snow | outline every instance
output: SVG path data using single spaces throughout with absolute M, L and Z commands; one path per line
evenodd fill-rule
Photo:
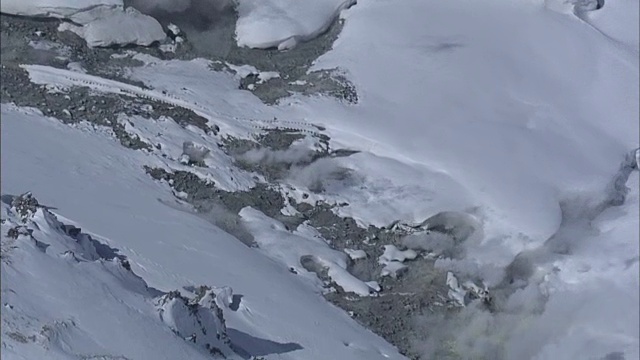
M 329 276 L 334 282 L 346 291 L 353 292 L 361 296 L 368 296 L 372 290 L 364 282 L 351 275 L 347 270 L 346 255 L 330 248 L 320 237 L 317 231 L 302 224 L 293 234 L 287 230 L 283 224 L 268 217 L 259 211 L 252 208 L 248 207 L 241 210 L 239 214 L 252 234 L 260 250 L 270 257 L 282 263 L 284 268 L 295 269 L 297 273 L 302 273 L 310 282 L 318 284 L 316 274 L 308 272 L 301 265 L 301 258 L 310 257 L 315 264 L 321 268 L 326 268 Z
M 201 218 L 165 205 L 171 197 L 166 186 L 151 180 L 140 168 L 154 160 L 148 154 L 124 148 L 114 140 L 88 128 L 75 129 L 31 111 L 2 105 L 2 194 L 17 194 L 32 190 L 41 203 L 56 207 L 56 214 L 67 223 L 70 219 L 93 237 L 128 257 L 132 270 L 150 286 L 165 292 L 191 285 L 231 286 L 242 298 L 236 311 L 223 311 L 229 336 L 233 344 L 254 355 L 277 359 L 399 359 L 403 358 L 391 345 L 354 322 L 347 314 L 326 302 L 308 280 L 291 273 L 281 264 L 248 247 Z M 28 281 L 5 281 L 8 272 L 2 270 L 3 302 L 6 286 L 19 286 L 31 303 L 40 301 L 43 288 L 60 286 L 59 290 L 51 289 L 51 301 L 46 302 L 51 319 L 85 318 L 95 332 L 72 332 L 65 341 L 74 349 L 96 350 L 100 340 L 100 350 L 133 354 L 136 350 L 157 351 L 157 359 L 199 358 L 200 353 L 182 342 L 164 340 L 172 332 L 155 330 L 137 309 L 144 309 L 141 296 L 106 302 L 102 298 L 113 299 L 102 287 L 94 287 L 95 279 L 85 286 L 96 294 L 75 290 L 67 272 L 57 274 L 54 265 L 38 259 L 25 265 L 38 283 L 30 286 Z M 43 358 L 50 355 L 36 345 L 25 345 L 38 353 L 30 358 Z M 25 317 L 49 319 L 35 310 L 25 307 Z M 130 331 L 119 325 L 130 317 L 133 325 Z M 78 294 L 68 306 L 55 307 L 70 300 L 68 294 Z M 150 353 L 142 352 L 130 358 L 144 358 Z M 91 304 L 104 304 L 96 310 Z M 166 132 L 165 137 L 177 136 Z
M 176 25 L 172 23 L 168 24 L 170 25 L 167 25 L 168 30 L 175 36 L 179 35 L 181 32 L 180 28 Z
M 356 0 L 240 0 L 237 4 L 238 19 L 236 25 L 236 37 L 238 46 L 243 46 L 255 48 L 264 48 L 277 47 L 281 50 L 293 47 L 299 42 L 309 40 L 324 32 L 337 17 L 342 10 L 354 4 Z
M 381 3 L 363 3 L 345 12 L 345 28 L 331 50 L 317 61 L 314 69 L 342 67 L 358 89 L 359 103 L 350 107 L 328 98 L 294 97 L 273 108 L 233 90 L 236 84 L 215 74 L 201 72 L 202 65 L 195 62 L 167 62 L 149 61 L 149 65 L 132 71 L 132 78 L 178 95 L 184 82 L 191 96 L 231 121 L 220 122 L 221 128 L 237 132 L 247 123 L 304 128 L 304 123 L 324 126 L 334 148 L 360 149 L 359 155 L 329 160 L 334 166 L 352 169 L 354 176 L 344 183 L 330 184 L 325 193 L 312 195 L 305 201 L 327 200 L 332 203 L 349 202 L 336 212 L 355 217 L 359 223 L 385 226 L 399 219 L 407 223 L 419 223 L 443 211 L 469 215 L 480 227 L 464 244 L 465 260 L 437 260 L 443 269 L 483 278 L 492 286 L 503 280 L 505 266 L 520 252 L 538 248 L 559 229 L 562 219 L 560 204 L 577 193 L 587 197 L 600 197 L 627 152 L 638 147 L 638 99 L 638 57 L 575 16 L 550 11 L 540 2 L 522 3 L 517 6 L 494 3 L 468 7 L 457 2 L 437 3 L 408 2 L 403 8 Z M 519 347 L 512 323 L 531 316 L 540 322 L 522 320 L 522 332 L 532 335 L 552 323 L 553 313 L 539 315 L 512 310 L 519 315 L 508 319 L 496 318 L 504 330 L 501 340 Z M 594 283 L 584 278 L 553 280 L 548 276 L 542 288 L 562 288 L 568 283 L 585 281 L 585 285 L 551 299 L 560 308 L 583 302 L 585 297 L 597 299 L 591 290 Z M 625 323 L 618 333 L 632 344 L 639 343 L 630 318 L 611 311 L 608 324 Z M 630 312 L 630 302 L 638 298 L 630 283 L 614 288 L 616 296 L 632 300 L 619 306 Z M 568 342 L 556 348 L 558 354 L 580 354 L 581 347 Z M 534 357 L 552 338 L 544 337 L 524 355 Z M 625 245 L 638 238 L 637 230 L 615 235 Z M 610 258 L 625 261 L 632 250 L 613 249 Z M 591 316 L 584 310 L 582 324 L 602 324 L 604 319 Z M 395 260 L 383 273 L 390 276 L 406 267 Z M 604 356 L 604 348 L 616 351 L 623 348 L 603 339 L 598 350 Z M 383 29 L 378 28 L 383 19 L 399 26 Z M 566 327 L 553 334 L 569 336 L 572 330 Z M 625 23 L 626 34 L 637 27 L 637 17 L 634 24 Z M 304 190 L 287 193 L 299 201 Z M 615 279 L 618 267 L 602 276 Z M 209 86 L 215 81 L 225 93 Z M 293 182 L 292 186 L 299 190 L 305 184 Z M 568 267 L 570 263 L 558 263 L 559 270 Z M 529 295 L 523 292 L 520 298 L 524 303 Z M 449 237 L 438 240 L 446 247 Z M 470 339 L 486 339 L 473 333 Z M 542 272 L 554 270 L 545 265 Z M 514 300 L 516 309 L 523 308 Z
M 469 200 L 470 194 L 449 175 L 444 172 L 419 166 L 396 156 L 380 156 L 375 154 L 380 145 L 363 138 L 357 132 L 349 134 L 351 140 L 343 142 L 336 141 L 335 147 L 351 148 L 357 145 L 363 152 L 344 158 L 335 159 L 332 163 L 336 166 L 352 170 L 356 175 L 354 181 L 341 183 L 336 189 L 329 184 L 326 188 L 325 198 L 338 202 L 348 202 L 350 206 L 338 209 L 338 214 L 345 216 L 350 216 L 366 224 L 372 224 L 380 227 L 389 225 L 393 221 L 401 219 L 407 222 L 419 223 L 438 212 L 445 210 L 458 210 L 470 207 L 474 204 Z
M 128 132 L 135 135 L 148 144 L 161 146 L 159 152 L 164 161 L 155 165 L 168 170 L 187 170 L 195 174 L 202 180 L 215 183 L 217 187 L 226 191 L 246 190 L 255 184 L 251 174 L 234 170 L 232 159 L 219 148 L 215 139 L 205 136 L 204 132 L 200 129 L 189 126 L 183 128 L 170 118 L 162 117 L 152 123 L 140 115 L 126 118 L 118 118 Z M 186 146 L 187 153 L 197 156 L 193 160 L 202 162 L 206 167 L 197 167 L 185 166 L 182 161 L 185 150 L 185 144 L 191 144 L 200 150 L 193 153 L 190 145 Z M 165 134 L 174 134 L 169 137 Z
M 638 53 L 640 46 L 640 34 L 636 31 L 630 31 L 634 23 L 637 23 L 637 15 L 640 10 L 640 2 L 633 0 L 617 0 L 619 1 L 609 2 L 601 10 L 583 14 L 582 18 L 604 34 L 614 40 L 623 43 L 631 49 Z
M 226 63 L 227 66 L 237 74 L 240 78 L 244 78 L 251 74 L 258 74 L 260 71 L 256 68 L 254 66 L 243 64 L 245 65 L 235 65 L 230 63 Z
M 381 167 L 364 170 L 377 175 L 383 173 L 390 181 L 376 192 L 376 197 L 403 197 L 399 212 L 412 210 L 417 220 L 436 214 L 428 205 L 445 203 L 450 196 L 455 200 L 445 210 L 462 210 L 478 206 L 486 240 L 508 235 L 510 244 L 504 252 L 496 252 L 487 262 L 508 263 L 513 255 L 532 245 L 545 241 L 560 226 L 561 216 L 559 203 L 568 187 L 597 192 L 606 185 L 624 153 L 637 146 L 638 119 L 638 55 L 619 47 L 577 18 L 545 10 L 541 2 L 522 2 L 517 6 L 500 1 L 474 6 L 455 1 L 446 3 L 412 1 L 399 8 L 380 2 L 359 4 L 345 12 L 345 26 L 332 50 L 317 60 L 314 69 L 343 67 L 359 92 L 359 104 L 348 109 L 323 98 L 293 101 L 281 107 L 296 109 L 300 117 L 323 125 L 336 144 L 346 144 L 379 157 L 392 159 L 425 174 L 441 174 L 447 179 L 444 192 L 435 192 L 427 198 L 412 200 L 414 189 L 398 185 L 411 181 Z M 398 26 L 381 29 L 379 23 L 392 23 Z
M 386 276 L 390 276 L 393 278 L 397 278 L 401 272 L 407 269 L 407 266 L 397 261 L 391 261 L 385 263 L 383 268 L 381 271 L 380 276 L 382 277 Z
M 405 250 L 401 251 L 397 249 L 394 245 L 385 245 L 383 254 L 379 258 L 380 263 L 384 263 L 394 261 L 403 262 L 406 260 L 412 260 L 416 258 L 418 254 L 414 250 L 410 249 Z
M 178 293 L 170 293 L 161 297 L 156 303 L 158 314 L 162 322 L 168 326 L 176 335 L 202 347 L 206 351 L 210 351 L 212 355 L 227 358 L 238 358 L 231 348 L 223 318 L 222 318 L 220 309 L 217 304 L 217 296 L 212 289 L 204 290 L 204 293 L 193 299 L 186 298 Z
M 154 302 L 158 291 L 147 287 L 144 281 L 126 269 L 120 259 L 101 256 L 86 234 L 80 234 L 87 242 L 75 239 L 62 232 L 59 220 L 46 210 L 40 209 L 23 221 L 6 204 L 2 202 L 3 224 L 3 247 L 12 240 L 9 251 L 3 252 L 2 267 L 2 284 L 3 358 L 28 359 L 72 359 L 102 356 L 167 359 L 187 357 L 191 359 L 208 359 L 207 354 L 193 348 L 163 325 L 154 308 Z M 14 240 L 4 235 L 14 226 L 22 226 L 30 230 Z M 174 321 L 194 321 L 187 312 L 170 316 Z M 215 324 L 207 324 L 210 331 L 225 331 L 219 322 Z M 218 340 L 208 340 L 224 350 Z M 206 309 L 200 308 L 198 312 L 206 313 Z M 241 359 L 238 355 L 229 359 Z
M 377 292 L 381 291 L 381 288 L 378 282 L 376 281 L 369 281 L 365 283 L 373 290 Z
M 546 0 L 484 2 L 407 0 L 401 4 L 382 1 L 363 2 L 343 12 L 344 28 L 330 51 L 317 60 L 312 70 L 340 68 L 357 88 L 359 103 L 351 106 L 327 97 L 294 96 L 268 108 L 250 93 L 238 90 L 238 77 L 261 73 L 254 66 L 241 66 L 237 75 L 211 72 L 207 60 L 163 61 L 144 55 L 134 55 L 146 65 L 131 70 L 131 78 L 148 84 L 152 91 L 68 71 L 26 67 L 33 81 L 60 87 L 90 83 L 91 90 L 151 98 L 192 109 L 231 135 L 243 137 L 268 125 L 307 130 L 322 124 L 334 147 L 362 151 L 350 157 L 327 160 L 324 165 L 349 169 L 352 176 L 344 183 L 327 181 L 326 192 L 311 195 L 307 201 L 349 202 L 335 211 L 353 217 L 361 224 L 419 223 L 439 213 L 468 214 L 480 228 L 463 244 L 465 259 L 438 259 L 438 264 L 456 279 L 455 291 L 478 291 L 464 279 L 473 276 L 496 286 L 504 279 L 505 268 L 517 254 L 544 250 L 547 240 L 560 230 L 572 240 L 569 253 L 539 255 L 531 283 L 504 300 L 505 313 L 474 312 L 473 307 L 463 308 L 473 318 L 453 329 L 464 349 L 475 355 L 488 344 L 502 344 L 500 355 L 507 359 L 549 359 L 604 358 L 608 353 L 623 352 L 626 359 L 639 358 L 638 309 L 638 172 L 633 172 L 627 184 L 631 189 L 624 204 L 585 221 L 585 228 L 565 226 L 568 218 L 582 216 L 562 209 L 567 203 L 590 204 L 602 198 L 626 153 L 638 147 L 638 1 L 630 0 L 606 1 L 602 10 L 583 12 Z M 376 286 L 345 277 L 346 254 L 333 251 L 303 225 L 293 232 L 249 207 L 242 213 L 260 249 L 249 249 L 204 220 L 166 207 L 155 200 L 169 197 L 165 184 L 153 183 L 139 171 L 143 163 L 178 169 L 178 162 L 158 162 L 149 154 L 128 151 L 96 134 L 65 127 L 56 122 L 3 107 L 2 140 L 3 172 L 3 194 L 31 190 L 63 214 L 99 234 L 131 259 L 133 268 L 147 283 L 164 291 L 190 284 L 230 285 L 243 298 L 238 311 L 225 311 L 227 326 L 257 338 L 300 345 L 303 349 L 276 355 L 283 358 L 338 359 L 400 357 L 390 346 L 360 327 L 317 295 L 320 284 L 315 275 L 300 268 L 300 257 L 311 255 L 314 263 L 327 267 L 335 281 L 363 295 Z M 239 1 L 238 44 L 251 47 L 290 46 L 313 35 L 336 17 L 344 1 Z M 133 120 L 145 139 L 165 142 L 172 159 L 179 159 L 184 141 L 200 143 L 217 152 L 199 133 L 183 132 L 167 123 Z M 247 173 L 232 177 L 224 154 L 216 153 L 204 160 L 216 169 L 199 175 L 216 178 L 226 189 L 240 189 L 253 184 Z M 389 259 L 382 274 L 394 276 L 407 265 Z M 293 178 L 291 196 L 300 198 L 306 183 Z M 428 248 L 427 237 L 406 240 L 419 249 Z M 438 248 L 454 240 L 440 235 Z M 77 148 L 96 149 L 79 156 Z M 300 270 L 298 276 L 287 271 L 289 266 Z M 174 134 L 160 139 L 156 133 Z
M 250 75 L 257 75 L 258 79 L 258 83 L 263 83 L 271 79 L 280 77 L 280 73 L 273 71 L 260 71 L 255 67 L 251 65 L 235 65 L 227 62 L 226 64 L 237 76 L 241 78 L 245 78 Z
M 465 292 L 460 286 L 458 280 L 452 272 L 448 272 L 446 279 L 446 285 L 449 287 L 448 296 L 452 299 L 456 301 L 458 305 L 464 306 L 465 302 L 464 301 Z
M 364 250 L 344 249 L 344 252 L 353 260 L 358 260 L 367 258 L 367 255 L 365 251 Z
M 16 15 L 50 17 L 68 19 L 79 25 L 75 25 L 71 23 L 61 23 L 59 31 L 71 31 L 86 40 L 88 45 L 92 47 L 103 47 L 115 45 L 124 45 L 133 44 L 147 46 L 155 42 L 165 39 L 166 35 L 160 23 L 152 17 L 143 14 L 131 7 L 124 8 L 123 0 L 30 0 L 24 1 L 8 0 L 2 2 L 0 10 L 4 13 Z
M 463 212 L 472 209 L 484 236 L 474 237 L 464 244 L 466 260 L 448 262 L 448 266 L 467 275 L 487 277 L 494 285 L 502 280 L 505 266 L 523 251 L 540 248 L 561 226 L 563 216 L 560 204 L 577 195 L 590 199 L 601 197 L 626 153 L 638 147 L 639 111 L 638 1 L 606 1 L 603 9 L 579 14 L 549 9 L 546 1 L 509 2 L 427 1 L 404 1 L 401 7 L 389 2 L 361 2 L 343 13 L 345 25 L 332 50 L 317 60 L 312 70 L 342 68 L 358 90 L 359 104 L 347 107 L 325 98 L 295 98 L 280 105 L 308 121 L 326 127 L 332 143 L 363 151 L 357 168 L 367 190 L 346 187 L 344 197 L 360 199 L 339 211 L 367 223 L 390 223 L 400 216 L 406 221 L 421 221 L 441 211 Z M 572 254 L 554 264 L 560 275 L 546 277 L 541 287 L 550 291 L 549 310 L 540 316 L 523 310 L 534 297 L 524 290 L 512 300 L 517 320 L 496 316 L 493 325 L 505 330 L 499 336 L 479 336 L 477 327 L 469 327 L 466 335 L 481 347 L 482 341 L 506 343 L 506 358 L 558 359 L 600 357 L 619 350 L 628 358 L 638 358 L 637 305 L 637 262 L 624 262 L 638 254 L 635 212 L 630 211 L 616 219 L 618 232 L 590 238 L 583 254 Z M 389 165 L 394 161 L 423 176 L 396 174 Z M 428 184 L 434 173 L 443 175 L 442 186 Z M 374 157 L 390 160 L 383 166 L 367 166 Z M 553 273 L 554 266 L 541 265 L 542 273 Z M 408 186 L 413 179 L 424 181 L 421 185 Z M 637 189 L 636 175 L 627 184 Z M 603 299 L 614 297 L 612 308 Z M 629 200 L 629 206 L 638 206 L 636 200 Z M 436 189 L 428 196 L 423 189 Z
M 384 266 L 381 272 L 381 276 L 389 276 L 396 278 L 399 274 L 399 272 L 404 270 L 408 267 L 402 263 L 406 260 L 412 260 L 416 258 L 418 254 L 414 250 L 410 249 L 405 250 L 401 251 L 393 245 L 385 245 L 383 254 L 379 257 L 378 262 Z
M 144 46 L 148 46 L 155 42 L 161 41 L 165 39 L 166 35 L 162 27 L 158 21 L 152 17 L 141 13 L 132 7 L 128 7 L 124 11 L 120 8 L 114 8 L 109 10 L 92 20 L 81 26 L 76 26 L 69 23 L 62 23 L 59 28 L 59 31 L 69 30 L 86 40 L 88 46 L 93 47 L 106 47 L 116 45 L 125 45 L 132 44 Z
M 69 70 L 81 73 L 86 73 L 87 71 L 82 66 L 79 62 L 70 62 L 66 65 Z
M 266 71 L 258 73 L 259 83 L 263 83 L 271 79 L 280 77 L 280 75 L 278 72 L 272 71 Z
M 204 162 L 207 156 L 209 155 L 210 151 L 206 146 L 201 144 L 195 143 L 191 141 L 185 141 L 183 144 L 183 151 L 182 155 L 180 159 L 181 163 L 198 162 Z
M 606 210 L 594 222 L 595 234 L 585 237 L 583 242 L 575 248 L 571 258 L 557 260 L 552 264 L 562 270 L 548 279 L 548 286 L 553 293 L 547 310 L 528 333 L 532 333 L 538 327 L 542 326 L 553 317 L 572 320 L 565 321 L 561 328 L 556 330 L 555 337 L 542 347 L 537 358 L 542 359 L 552 357 L 587 357 L 593 354 L 622 351 L 626 358 L 634 359 L 640 357 L 639 348 L 640 331 L 637 326 L 637 320 L 640 314 L 637 304 L 640 299 L 639 259 L 640 249 L 638 230 L 640 226 L 640 179 L 638 171 L 633 171 L 627 184 L 630 188 L 627 201 L 623 206 Z M 579 302 L 569 302 L 565 299 L 579 298 L 583 299 Z
M 0 6 L 0 11 L 4 13 L 16 15 L 65 18 L 76 13 L 89 9 L 102 6 L 109 7 L 123 6 L 123 0 L 4 0 Z

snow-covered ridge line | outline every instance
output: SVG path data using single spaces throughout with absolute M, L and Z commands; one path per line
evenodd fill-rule
M 239 214 L 261 249 L 265 254 L 305 277 L 313 283 L 318 283 L 317 277 L 322 277 L 321 273 L 325 272 L 328 277 L 345 291 L 354 293 L 360 296 L 376 296 L 378 291 L 354 276 L 347 271 L 347 257 L 345 253 L 330 248 L 326 242 L 319 240 L 320 236 L 315 230 L 304 225 L 300 225 L 295 231 L 291 232 L 285 228 L 283 224 L 278 221 L 268 217 L 261 212 L 250 207 L 244 207 Z
M 180 353 L 193 359 L 204 359 L 208 356 L 236 359 L 240 358 L 234 351 L 228 334 L 222 309 L 229 306 L 232 290 L 227 287 L 217 289 L 206 286 L 194 287 L 193 293 L 182 294 L 177 291 L 163 292 L 148 286 L 147 282 L 133 271 L 127 258 L 115 249 L 59 218 L 46 206 L 41 205 L 29 192 L 19 196 L 2 195 L 2 292 L 4 301 L 2 355 L 20 354 L 26 358 L 104 358 L 121 359 L 155 357 L 170 358 Z M 150 339 L 161 340 L 153 349 L 146 348 L 147 344 L 130 344 L 129 341 L 144 334 Z M 97 302 L 100 310 L 106 311 L 115 321 L 104 320 L 100 311 L 95 311 Z M 37 295 L 40 290 L 47 294 L 47 301 L 39 301 Z M 80 348 L 68 345 L 75 342 L 84 344 Z M 90 354 L 105 354 L 96 357 Z
M 69 70 L 61 69 L 42 65 L 23 64 L 19 66 L 27 71 L 32 82 L 43 85 L 61 86 L 65 87 L 70 86 L 88 87 L 93 90 L 101 92 L 141 98 L 156 101 L 190 110 L 210 121 L 221 120 L 225 116 L 210 108 L 202 106 L 195 102 L 190 101 L 164 91 L 145 89 L 139 86 Z M 274 130 L 295 131 L 318 136 L 319 134 L 317 126 L 301 121 L 285 121 L 276 119 L 266 120 L 242 118 L 233 115 L 232 120 L 247 123 L 250 127 L 260 130 Z

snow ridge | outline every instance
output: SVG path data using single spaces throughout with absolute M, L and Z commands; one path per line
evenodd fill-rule
M 2 296 L 3 300 L 2 317 L 2 356 L 26 358 L 45 358 L 60 359 L 93 358 L 118 359 L 151 358 L 164 359 L 187 357 L 194 359 L 216 358 L 239 359 L 231 347 L 217 293 L 231 295 L 231 290 L 222 291 L 205 286 L 197 288 L 196 295 L 190 299 L 175 291 L 164 293 L 148 286 L 146 282 L 132 271 L 129 261 L 115 249 L 96 240 L 76 226 L 61 222 L 49 207 L 42 205 L 29 193 L 18 196 L 2 195 Z M 142 338 L 153 339 L 153 346 L 139 342 Z M 48 295 L 46 301 L 40 300 L 43 293 Z

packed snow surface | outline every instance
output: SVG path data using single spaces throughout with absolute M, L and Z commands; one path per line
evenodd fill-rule
M 256 48 L 265 48 L 276 47 L 283 49 L 295 46 L 297 42 L 308 40 L 315 37 L 327 29 L 336 18 L 342 10 L 354 4 L 356 0 L 239 0 L 237 4 L 238 20 L 236 26 L 236 34 L 238 46 L 244 46 Z

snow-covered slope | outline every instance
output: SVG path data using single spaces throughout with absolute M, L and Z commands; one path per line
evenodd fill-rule
M 571 208 L 578 202 L 595 212 L 602 210 L 601 201 L 607 202 L 608 189 L 622 159 L 639 144 L 639 110 L 638 1 L 607 1 L 601 10 L 595 1 L 497 1 L 478 3 L 463 1 L 413 1 L 398 3 L 387 1 L 363 2 L 342 13 L 346 23 L 332 50 L 316 61 L 314 69 L 343 68 L 358 90 L 359 104 L 349 107 L 326 98 L 298 98 L 283 102 L 280 109 L 326 127 L 334 143 L 373 154 L 340 160 L 362 175 L 363 183 L 339 191 L 351 200 L 351 206 L 338 210 L 368 223 L 390 223 L 398 214 L 414 216 L 410 221 L 421 221 L 435 213 L 435 209 L 469 212 L 482 222 L 484 236 L 468 241 L 465 261 L 442 262 L 443 266 L 484 278 L 490 284 L 498 284 L 506 274 L 504 267 L 523 251 L 548 249 L 548 239 L 584 237 L 584 228 L 565 225 L 575 217 L 589 217 Z M 529 293 L 518 291 L 511 302 L 517 320 L 495 318 L 500 327 L 530 317 L 538 291 L 549 297 L 550 308 L 519 336 L 513 336 L 506 330 L 499 342 L 506 344 L 498 353 L 478 353 L 515 358 L 565 359 L 621 353 L 637 358 L 637 316 L 625 316 L 599 302 L 610 290 L 628 314 L 637 312 L 637 275 L 638 233 L 634 210 L 615 220 L 617 231 L 591 237 L 582 246 L 569 241 L 570 254 L 553 260 L 554 267 L 544 265 Z M 554 310 L 580 305 L 586 297 L 593 300 L 573 318 L 563 318 L 563 326 L 552 326 Z M 394 174 L 393 168 L 409 168 L 415 174 L 425 174 L 419 186 L 408 186 L 407 170 Z M 474 326 L 468 335 L 481 349 L 484 338 Z M 449 191 L 441 191 L 432 174 L 441 174 Z M 540 335 L 535 345 L 519 343 L 536 334 Z M 374 158 L 386 159 L 385 167 L 369 165 Z M 553 327 L 556 339 L 544 335 L 546 327 Z M 637 190 L 637 175 L 633 175 L 627 184 Z M 602 282 L 616 283 L 599 295 Z M 479 328 L 490 317 L 476 316 Z M 573 321 L 588 330 L 577 333 Z M 631 195 L 628 207 L 638 207 Z M 377 206 L 393 210 L 370 211 Z M 554 279 L 553 268 L 563 274 Z M 423 200 L 424 190 L 434 193 Z M 606 258 L 599 252 L 607 248 Z
M 344 67 L 358 90 L 360 104 L 347 108 L 323 99 L 293 101 L 301 117 L 325 125 L 333 140 L 384 157 L 392 158 L 421 171 L 441 172 L 464 189 L 463 194 L 474 215 L 482 222 L 484 236 L 466 242 L 466 260 L 438 262 L 442 266 L 497 285 L 511 270 L 502 268 L 524 250 L 546 251 L 548 238 L 565 238 L 568 254 L 542 256 L 533 262 L 534 275 L 529 284 L 509 295 L 504 316 L 468 309 L 460 322 L 448 324 L 457 353 L 471 358 L 552 359 L 603 358 L 609 354 L 624 354 L 624 358 L 637 358 L 638 247 L 637 200 L 631 195 L 624 210 L 609 210 L 619 215 L 605 227 L 615 229 L 596 235 L 580 226 L 564 226 L 574 217 L 588 216 L 565 208 L 604 201 L 611 182 L 626 154 L 638 146 L 639 61 L 637 47 L 638 1 L 606 3 L 603 11 L 578 15 L 551 10 L 541 1 L 518 2 L 410 1 L 400 5 L 385 1 L 363 2 L 345 12 L 345 26 L 332 51 L 316 61 L 316 68 Z M 407 196 L 402 209 L 429 209 L 410 200 L 410 188 L 392 186 L 407 180 L 395 178 L 376 198 Z M 427 358 L 434 355 L 435 342 L 423 346 Z M 626 184 L 638 190 L 637 171 Z M 349 209 L 366 222 L 366 210 Z M 414 212 L 416 222 L 434 213 Z M 466 211 L 463 201 L 446 210 Z M 460 198 L 458 193 L 442 195 Z
M 2 193 L 14 194 L 32 191 L 41 203 L 56 207 L 56 212 L 61 219 L 73 219 L 75 224 L 104 244 L 119 249 L 119 253 L 128 257 L 132 270 L 150 286 L 164 292 L 198 285 L 231 286 L 241 299 L 235 310 L 225 309 L 224 315 L 230 340 L 244 354 L 266 356 L 270 359 L 398 359 L 402 358 L 392 346 L 354 322 L 345 312 L 327 303 L 306 279 L 300 277 L 202 219 L 164 204 L 161 200 L 172 202 L 166 186 L 152 181 L 140 168 L 150 159 L 144 153 L 126 149 L 114 141 L 89 128 L 85 130 L 70 128 L 59 121 L 2 105 Z M 62 319 L 78 318 L 85 313 L 95 314 L 91 326 L 118 319 L 108 311 L 92 312 L 92 300 L 78 291 L 78 304 L 64 308 Z M 89 332 L 82 339 L 91 344 L 97 342 L 113 353 L 123 353 L 127 342 L 115 344 L 124 333 L 111 337 L 115 345 L 110 348 L 102 337 L 119 328 L 114 324 L 99 337 Z M 135 340 L 143 344 L 163 343 L 162 337 L 143 331 L 142 324 Z M 143 296 L 132 294 L 136 303 L 129 308 L 117 304 L 115 311 L 126 311 L 143 306 Z M 153 359 L 174 359 L 179 347 L 162 355 L 162 347 L 157 347 L 158 357 L 139 357 Z M 10 284 L 20 284 L 3 278 L 3 291 L 10 292 Z M 37 319 L 43 315 L 26 307 L 25 314 Z M 52 262 L 58 264 L 57 253 L 51 252 Z M 24 289 L 35 294 L 42 294 L 38 288 Z M 52 272 L 57 282 L 65 279 Z M 96 288 L 96 296 L 107 290 Z M 46 311 L 57 311 L 52 307 L 46 306 Z M 61 263 L 60 267 L 66 270 L 69 265 Z M 72 348 L 83 343 L 79 339 Z M 13 354 L 25 354 L 20 349 Z M 30 344 L 34 349 L 41 345 Z
M 143 46 L 151 45 L 152 43 L 161 41 L 166 38 L 166 34 L 158 21 L 152 17 L 143 14 L 130 6 L 124 10 L 120 7 L 106 9 L 83 25 L 79 26 L 68 23 L 62 23 L 59 29 L 61 31 L 69 30 L 73 32 L 84 39 L 90 47 L 103 47 L 117 45 L 137 44 Z M 75 15 L 72 19 L 79 17 L 79 15 Z
M 295 46 L 297 42 L 308 40 L 315 37 L 327 29 L 337 17 L 341 11 L 354 4 L 356 0 L 239 0 L 237 4 L 238 19 L 236 29 L 237 45 L 258 48 L 264 48 L 277 47 L 282 50 Z
M 183 358 L 198 359 L 225 356 L 230 359 L 241 359 L 231 349 L 223 319 L 210 289 L 202 295 L 189 312 L 181 297 L 149 288 L 143 280 L 131 271 L 129 262 L 113 248 L 94 239 L 80 229 L 60 221 L 47 207 L 43 207 L 30 195 L 14 198 L 4 194 L 2 205 L 2 357 L 14 359 L 74 359 L 81 358 L 134 359 L 138 358 L 171 359 Z M 205 329 L 203 334 L 193 330 L 199 325 Z M 196 333 L 199 338 L 190 338 Z
M 462 188 L 468 206 L 481 206 L 488 241 L 497 236 L 509 236 L 508 246 L 492 260 L 503 262 L 524 248 L 544 241 L 555 232 L 561 221 L 559 202 L 571 191 L 598 192 L 604 188 L 626 153 L 638 145 L 638 54 L 618 45 L 575 16 L 549 11 L 541 2 L 517 2 L 497 1 L 475 5 L 466 2 L 409 1 L 398 7 L 386 2 L 366 2 L 345 12 L 346 24 L 333 49 L 317 61 L 316 68 L 344 67 L 359 91 L 360 104 L 348 109 L 324 99 L 297 101 L 292 107 L 305 119 L 325 125 L 335 141 L 400 161 L 424 172 L 442 173 Z M 637 16 L 626 25 L 627 33 L 638 27 Z M 432 214 L 416 213 L 416 222 Z M 391 27 L 380 27 L 385 21 L 396 25 Z M 416 207 L 409 199 L 405 206 Z M 465 203 L 458 200 L 457 211 Z
M 141 54 L 131 56 L 145 65 L 128 70 L 126 75 L 152 89 L 44 66 L 24 66 L 33 81 L 54 90 L 83 85 L 96 92 L 157 101 L 197 113 L 226 135 L 242 137 L 266 127 L 289 127 L 310 133 L 322 126 L 333 147 L 361 151 L 349 157 L 324 159 L 294 170 L 279 182 L 296 201 L 346 203 L 334 212 L 354 217 L 360 225 L 418 224 L 435 216 L 473 230 L 460 246 L 462 256 L 437 260 L 436 265 L 450 274 L 447 279 L 454 298 L 462 305 L 469 278 L 480 279 L 491 289 L 493 312 L 474 302 L 443 322 L 416 315 L 413 324 L 425 324 L 427 340 L 413 345 L 428 358 L 438 358 L 442 346 L 464 359 L 638 359 L 638 251 L 638 172 L 626 156 L 639 146 L 638 0 L 609 0 L 597 11 L 598 2 L 549 0 L 488 2 L 411 0 L 401 2 L 365 1 L 343 12 L 344 28 L 331 50 L 316 61 L 313 70 L 340 68 L 358 92 L 358 104 L 347 104 L 330 97 L 294 96 L 268 107 L 249 92 L 238 90 L 238 79 L 229 73 L 210 71 L 211 61 L 164 61 Z M 150 286 L 165 291 L 203 284 L 232 287 L 241 302 L 224 311 L 230 341 L 248 354 L 291 359 L 356 359 L 401 358 L 394 348 L 361 327 L 318 295 L 318 280 L 297 268 L 301 256 L 315 256 L 314 261 L 329 266 L 329 277 L 364 296 L 373 286 L 345 275 L 346 257 L 315 241 L 314 233 L 304 225 L 293 230 L 249 207 L 239 213 L 261 249 L 251 249 L 213 225 L 187 212 L 178 211 L 165 183 L 152 182 L 141 169 L 144 164 L 172 170 L 188 169 L 178 161 L 189 141 L 211 150 L 203 160 L 207 167 L 189 170 L 229 191 L 249 188 L 260 178 L 235 169 L 229 155 L 217 148 L 216 140 L 201 131 L 180 128 L 171 121 L 122 117 L 126 129 L 150 144 L 161 143 L 159 152 L 126 150 L 85 123 L 71 128 L 39 114 L 4 106 L 2 116 L 2 193 L 34 192 L 42 202 L 57 207 L 56 213 L 74 221 L 129 258 L 132 270 Z M 240 1 L 237 32 L 239 45 L 286 47 L 315 34 L 350 1 L 301 2 L 285 9 L 286 1 Z M 389 247 L 380 259 L 390 276 L 409 265 L 416 254 Z M 450 247 L 451 237 L 405 238 L 419 250 Z M 326 175 L 337 167 L 350 173 L 346 181 L 336 181 Z M 163 311 L 185 310 L 174 298 Z M 321 193 L 309 190 L 319 180 L 325 188 Z
M 123 0 L 25 0 L 6 0 L 1 3 L 0 10 L 4 13 L 18 15 L 52 17 L 64 18 L 92 8 L 105 6 L 110 7 L 123 6 Z

